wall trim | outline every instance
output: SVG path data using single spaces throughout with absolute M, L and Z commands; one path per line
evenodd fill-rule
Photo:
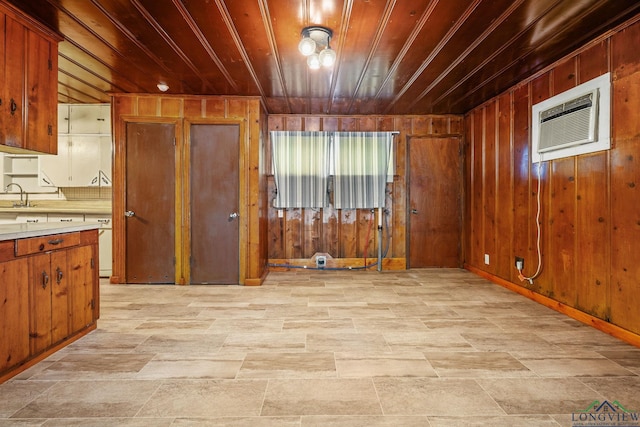
M 533 291 L 481 270 L 465 263 L 464 268 L 473 273 L 489 280 L 494 283 L 526 297 L 536 302 L 583 323 L 614 337 L 640 348 L 640 335 L 600 319 L 562 303 L 537 293 Z

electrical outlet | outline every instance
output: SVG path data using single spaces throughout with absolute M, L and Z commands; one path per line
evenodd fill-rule
M 515 259 L 515 266 L 517 270 L 522 271 L 524 268 L 524 258 L 516 256 Z
M 484 263 L 487 265 L 491 264 L 490 263 L 490 258 L 489 254 L 485 254 L 484 257 Z
M 326 265 L 326 256 L 317 256 L 316 259 L 316 267 L 320 269 L 324 269 Z

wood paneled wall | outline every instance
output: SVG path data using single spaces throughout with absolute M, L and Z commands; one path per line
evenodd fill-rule
M 323 209 L 293 209 L 277 210 L 272 207 L 275 189 L 272 175 L 268 179 L 268 235 L 268 249 L 269 261 L 274 264 L 283 264 L 316 266 L 312 258 L 315 254 L 326 254 L 330 256 L 327 263 L 328 267 L 362 266 L 377 258 L 378 237 L 377 228 L 377 209 L 374 214 L 369 210 L 336 210 L 331 207 Z M 387 183 L 387 222 L 390 227 L 384 227 L 383 244 L 387 244 L 387 233 L 389 233 L 389 250 L 383 264 L 384 269 L 406 269 L 407 243 L 407 170 L 406 166 L 407 140 L 413 136 L 460 136 L 463 129 L 463 118 L 457 115 L 395 116 L 317 116 L 295 115 L 270 115 L 268 121 L 269 131 L 281 130 L 290 131 L 399 131 L 394 140 L 395 175 L 392 183 Z M 271 171 L 270 152 L 268 148 L 266 157 L 267 171 Z
M 640 166 L 640 50 L 637 45 L 640 38 L 640 23 L 629 22 L 626 26 L 570 55 L 549 69 L 473 110 L 465 116 L 466 193 L 464 246 L 466 263 L 470 267 L 516 284 L 634 333 L 640 334 Z M 530 162 L 530 114 L 532 105 L 609 71 L 612 72 L 612 150 L 544 162 L 540 170 Z M 541 237 L 542 271 L 532 284 L 518 280 L 514 256 L 525 257 L 525 276 L 534 275 L 538 264 L 536 227 L 538 174 L 541 180 Z M 490 265 L 484 265 L 484 254 L 490 254 Z
M 124 163 L 123 151 L 126 143 L 123 124 L 125 120 L 141 120 L 166 119 L 207 121 L 213 123 L 241 123 L 244 139 L 240 141 L 240 258 L 240 270 L 239 275 L 241 284 L 256 285 L 261 284 L 267 272 L 267 210 L 265 154 L 267 137 L 267 116 L 259 98 L 249 97 L 118 94 L 113 97 L 113 124 L 115 145 L 114 154 L 114 191 L 113 195 L 114 229 L 114 271 L 111 279 L 112 283 L 122 283 L 125 276 L 125 223 L 123 215 L 126 206 Z M 180 182 L 183 171 L 179 168 L 176 172 L 176 182 Z

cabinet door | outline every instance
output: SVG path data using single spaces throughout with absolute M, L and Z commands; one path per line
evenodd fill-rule
M 112 228 L 103 228 L 100 230 L 99 241 L 99 273 L 100 277 L 107 277 L 111 276 L 112 272 Z
M 2 85 L 4 89 L 2 96 L 3 103 L 0 107 L 0 140 L 5 145 L 19 148 L 23 147 L 24 136 L 23 131 L 23 94 L 24 86 L 23 82 L 25 70 L 24 66 L 25 60 L 25 45 L 26 29 L 21 24 L 7 16 L 5 20 L 5 50 L 4 54 L 5 60 L 5 77 Z
M 94 185 L 98 185 L 99 181 L 100 137 L 96 136 L 70 136 L 70 174 L 71 178 L 70 182 L 70 186 L 80 186 L 82 187 Z
M 0 372 L 18 364 L 29 356 L 29 302 L 28 263 L 26 259 L 20 259 L 0 263 L 0 307 Z
M 7 76 L 5 70 L 5 61 L 6 45 L 5 41 L 6 37 L 6 16 L 0 9 L 0 82 L 4 82 L 0 87 L 0 100 L 3 102 L 0 105 L 0 141 L 6 141 L 6 133 L 5 129 L 6 125 L 5 120 L 6 122 L 5 116 L 7 111 L 6 107 L 7 93 Z
M 58 134 L 69 134 L 69 108 L 70 108 L 69 104 L 58 104 Z
M 26 97 L 28 104 L 27 122 L 25 148 L 31 150 L 45 153 L 56 154 L 58 149 L 57 138 L 57 121 L 55 120 L 57 112 L 57 45 L 32 31 L 27 31 L 27 58 L 26 81 Z
M 70 137 L 65 135 L 58 136 L 58 155 L 43 155 L 39 156 L 39 169 L 38 173 L 39 179 L 39 185 L 45 187 L 49 186 L 54 187 L 67 187 L 71 186 L 70 166 L 70 156 L 69 151 Z
M 66 270 L 65 277 L 69 286 L 70 304 L 68 310 L 71 317 L 70 333 L 76 332 L 91 324 L 95 320 L 93 314 L 94 295 L 93 292 L 93 283 L 94 275 L 92 262 L 93 254 L 93 249 L 91 245 L 86 245 L 66 250 Z
M 99 277 L 106 277 L 111 276 L 112 272 L 112 232 L 111 217 L 109 216 L 94 214 L 87 214 L 85 217 L 85 222 L 97 223 L 101 224 L 101 228 L 99 230 Z
M 48 348 L 51 344 L 51 321 L 52 317 L 51 292 L 50 259 L 50 254 L 39 254 L 28 257 L 29 266 L 28 270 L 29 286 L 30 314 L 30 325 L 29 329 L 30 343 L 30 350 L 32 355 L 40 353 Z
M 68 250 L 61 250 L 52 252 L 50 264 L 51 268 L 51 338 L 52 344 L 56 344 L 65 338 L 70 335 L 71 329 L 70 330 L 71 323 L 69 305 L 70 307 L 70 282 L 72 281 L 71 272 L 72 267 L 70 253 L 73 249 Z
M 69 116 L 69 133 L 76 134 L 107 134 L 111 133 L 110 108 L 110 104 L 87 104 L 85 105 L 71 105 Z
M 4 47 L 4 72 L 2 102 L 0 109 L 0 140 L 5 145 L 19 149 L 53 154 L 57 153 L 57 125 L 55 121 L 57 105 L 57 44 L 37 32 L 31 30 L 12 18 L 5 16 Z
M 99 139 L 100 161 L 99 174 L 99 186 L 104 187 L 108 187 L 112 186 L 112 140 L 111 136 L 100 136 Z
M 102 145 L 105 138 L 109 141 L 108 145 L 109 155 L 111 150 L 110 137 L 105 137 L 89 135 L 58 135 L 58 155 L 39 155 L 39 185 L 44 186 L 66 187 L 111 186 L 110 176 L 101 182 L 102 173 L 100 174 L 102 150 L 107 151 Z M 110 156 L 109 158 L 109 173 L 110 171 Z

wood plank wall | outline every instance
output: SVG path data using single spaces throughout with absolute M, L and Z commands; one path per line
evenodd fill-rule
M 630 21 L 622 28 L 584 47 L 528 81 L 523 82 L 465 115 L 466 194 L 464 247 L 466 264 L 472 268 L 523 287 L 636 334 L 640 334 L 640 194 L 640 51 L 637 45 L 640 38 L 640 23 Z M 514 265 L 514 256 L 525 257 L 525 276 L 534 275 L 538 264 L 536 227 L 538 168 L 530 163 L 530 113 L 532 105 L 610 71 L 612 76 L 612 150 L 545 162 L 541 169 L 541 232 L 542 273 L 532 284 L 519 281 Z M 491 265 L 484 265 L 484 254 L 490 254 Z
M 114 156 L 114 172 L 113 207 L 114 212 L 125 212 L 124 175 L 124 148 L 126 143 L 123 128 L 124 120 L 174 119 L 178 120 L 205 120 L 214 123 L 238 122 L 243 124 L 244 130 L 240 148 L 240 198 L 242 205 L 239 210 L 240 214 L 240 284 L 260 285 L 267 273 L 267 241 L 266 194 L 265 157 L 267 134 L 267 115 L 258 97 L 247 97 L 129 94 L 118 94 L 113 96 L 113 124 L 115 145 Z M 114 270 L 111 283 L 124 283 L 126 268 L 125 261 L 125 223 L 122 215 L 114 215 Z M 179 182 L 184 171 L 179 166 L 175 181 Z
M 273 175 L 268 175 L 268 208 L 268 256 L 271 264 L 282 264 L 315 266 L 313 256 L 317 254 L 329 254 L 328 267 L 365 266 L 365 259 L 374 260 L 377 256 L 378 239 L 377 234 L 377 210 L 374 215 L 368 210 L 336 210 L 331 207 L 323 209 L 295 209 L 277 210 L 272 207 L 275 189 Z M 406 269 L 407 245 L 406 219 L 407 189 L 406 149 L 408 139 L 414 136 L 462 136 L 463 117 L 455 115 L 395 116 L 318 116 L 296 115 L 270 115 L 268 121 L 268 131 L 399 131 L 394 140 L 395 175 L 393 183 L 387 184 L 388 227 L 384 230 L 383 244 L 387 242 L 387 229 L 389 233 L 389 251 L 383 265 L 385 269 Z M 266 156 L 267 171 L 271 171 L 270 147 Z

